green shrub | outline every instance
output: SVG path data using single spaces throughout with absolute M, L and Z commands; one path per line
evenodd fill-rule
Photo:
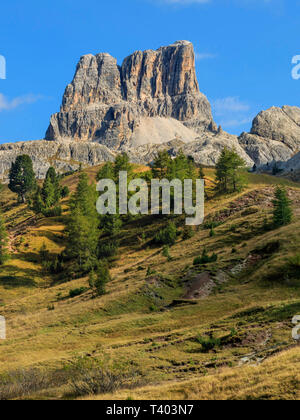
M 217 221 L 209 220 L 211 221 L 206 221 L 203 225 L 203 229 L 209 230 L 212 229 L 219 227 L 219 226 L 223 224 L 222 223 L 221 221 Z
M 117 242 L 118 241 L 112 241 L 108 243 L 100 243 L 98 249 L 98 254 L 99 258 L 108 258 L 113 257 L 118 253 L 118 249 L 119 245 Z
M 61 198 L 65 198 L 69 196 L 70 192 L 69 188 L 66 186 L 64 186 L 61 190 Z
M 206 250 L 207 249 L 204 249 L 202 255 L 194 259 L 194 265 L 202 265 L 210 263 L 215 262 L 219 259 L 218 258 L 217 254 L 213 253 L 210 257 L 208 254 Z
M 82 288 L 71 289 L 69 292 L 69 297 L 72 298 L 76 297 L 81 295 L 87 291 L 87 288 L 85 287 L 80 287 Z
M 43 209 L 42 214 L 46 217 L 60 217 L 62 214 L 62 210 L 61 206 L 56 206 L 52 208 L 47 208 Z
M 172 261 L 172 256 L 171 258 L 169 246 L 165 245 L 167 246 L 164 246 L 163 251 L 163 255 L 166 259 L 167 258 L 168 261 Z
M 102 296 L 102 295 L 106 294 L 106 285 L 110 280 L 111 282 L 111 277 L 109 269 L 106 260 L 98 262 L 98 266 L 96 271 L 92 270 L 90 273 L 89 278 L 89 284 L 90 286 L 98 296 Z
M 195 234 L 191 226 L 185 226 L 183 232 L 183 240 L 186 240 L 191 239 L 194 235 Z
M 205 338 L 199 335 L 197 336 L 197 340 L 202 347 L 202 351 L 206 353 L 207 352 L 216 348 L 220 347 L 221 343 L 221 340 L 213 337 Z
M 158 233 L 155 237 L 154 242 L 158 245 L 167 245 L 171 246 L 175 244 L 177 237 L 177 229 L 174 223 L 173 222 L 169 222 L 167 226 Z

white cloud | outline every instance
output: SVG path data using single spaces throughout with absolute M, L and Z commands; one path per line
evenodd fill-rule
M 3 111 L 7 111 L 12 110 L 24 104 L 31 104 L 37 102 L 43 96 L 39 95 L 36 95 L 30 94 L 22 96 L 17 97 L 10 100 L 7 97 L 0 93 L 0 112 Z
M 207 59 L 211 59 L 216 58 L 216 54 L 206 53 L 200 53 L 196 52 L 195 55 L 196 60 L 199 61 Z
M 239 97 L 225 97 L 227 98 L 216 99 L 213 103 L 213 108 L 216 114 L 216 115 L 221 116 L 226 115 L 229 113 L 235 113 L 249 111 L 250 107 L 249 105 L 244 102 L 240 101 Z
M 225 128 L 237 127 L 245 125 L 251 124 L 252 120 L 251 110 L 251 106 L 245 102 L 241 101 L 239 97 L 230 97 L 220 98 L 212 101 L 212 106 L 216 121 L 220 125 Z
M 252 120 L 252 118 L 248 117 L 250 118 L 232 119 L 227 120 L 225 119 L 220 121 L 220 125 L 223 127 L 236 127 L 247 124 L 251 124 Z

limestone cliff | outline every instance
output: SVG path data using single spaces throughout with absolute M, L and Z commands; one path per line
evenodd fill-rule
M 211 108 L 207 99 L 199 90 L 195 69 L 195 61 L 193 45 L 186 41 L 180 41 L 157 50 L 138 51 L 127 57 L 119 68 L 116 60 L 108 54 L 89 55 L 83 56 L 80 60 L 72 83 L 68 85 L 65 91 L 60 112 L 52 116 L 46 135 L 46 140 L 94 141 L 107 146 L 111 149 L 117 150 L 123 147 L 137 146 L 148 143 L 162 143 L 172 140 L 176 137 L 186 142 L 194 140 L 198 134 L 207 129 L 212 122 Z
M 265 111 L 260 112 L 253 121 L 252 128 L 250 133 L 243 133 L 239 138 L 239 142 L 250 157 L 254 160 L 257 165 L 262 165 L 274 162 L 287 161 L 296 153 L 300 151 L 300 108 L 296 107 L 285 106 L 281 108 L 273 107 Z

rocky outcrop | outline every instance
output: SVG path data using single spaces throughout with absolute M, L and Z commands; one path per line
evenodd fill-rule
M 128 149 L 127 153 L 128 153 L 132 162 L 144 164 L 143 163 L 152 162 L 157 154 L 158 151 L 167 150 L 170 155 L 175 157 L 179 151 L 183 151 L 183 153 L 194 158 L 195 162 L 205 166 L 214 167 L 222 151 L 225 147 L 235 149 L 239 155 L 243 158 L 247 166 L 251 167 L 254 165 L 254 161 L 249 157 L 245 151 L 239 144 L 237 140 L 237 137 L 221 131 L 217 131 L 217 133 L 210 133 L 206 132 L 194 141 L 186 143 L 178 139 L 162 144 L 150 145 L 150 144 Z
M 33 162 L 34 171 L 39 179 L 44 178 L 49 167 L 54 166 L 60 173 L 64 173 L 70 171 L 79 169 L 80 163 L 92 166 L 107 161 L 114 161 L 115 155 L 109 149 L 102 145 L 89 143 L 87 144 L 79 144 L 72 142 L 63 142 L 65 143 L 41 141 L 31 141 L 15 143 L 0 145 L 0 179 L 5 182 L 7 181 L 9 172 L 11 165 L 19 155 L 26 154 L 30 156 Z
M 281 108 L 273 107 L 258 114 L 253 121 L 252 128 L 250 133 L 243 133 L 239 138 L 239 142 L 249 156 L 254 160 L 257 165 L 262 165 L 269 164 L 273 162 L 287 161 L 296 153 L 300 150 L 300 108 L 285 106 Z
M 105 145 L 111 149 L 117 150 L 123 147 L 137 146 L 150 142 L 156 144 L 167 142 L 177 137 L 187 142 L 195 139 L 198 134 L 208 129 L 212 122 L 211 108 L 207 99 L 199 90 L 195 69 L 195 61 L 193 45 L 186 41 L 180 41 L 158 50 L 138 51 L 126 58 L 120 68 L 115 59 L 108 54 L 89 55 L 83 56 L 80 60 L 72 83 L 66 87 L 60 112 L 52 116 L 46 136 L 47 140 L 93 141 Z M 156 135 L 151 137 L 152 130 Z

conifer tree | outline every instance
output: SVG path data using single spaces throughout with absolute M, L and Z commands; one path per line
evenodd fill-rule
M 235 150 L 231 150 L 227 148 L 224 148 L 216 165 L 216 174 L 217 184 L 219 191 L 227 193 L 233 191 L 235 192 L 240 190 L 246 183 L 245 177 L 242 174 L 241 170 L 245 167 L 245 163 L 242 158 L 241 159 Z
M 291 223 L 293 214 L 291 206 L 291 202 L 288 197 L 286 189 L 282 187 L 283 188 L 277 187 L 275 194 L 275 198 L 273 201 L 274 208 L 273 219 L 275 227 L 279 227 L 287 225 Z
M 115 175 L 114 166 L 111 162 L 107 162 L 99 171 L 97 174 L 97 181 L 99 181 L 103 179 L 109 179 L 113 180 L 115 179 Z
M 170 173 L 170 169 L 172 164 L 172 160 L 170 156 L 166 150 L 162 151 L 159 151 L 157 156 L 154 162 L 152 167 L 153 177 L 161 180 L 162 179 L 167 177 Z
M 71 213 L 67 227 L 68 239 L 68 243 L 66 253 L 69 258 L 77 259 L 80 269 L 87 272 L 92 268 L 96 260 L 98 240 L 100 231 L 99 230 L 99 216 L 96 209 L 96 201 L 97 197 L 95 185 L 90 185 L 86 174 L 82 172 L 79 177 L 79 180 L 76 191 L 72 198 L 70 203 Z
M 43 213 L 45 206 L 42 196 L 42 192 L 40 187 L 38 186 L 36 189 L 36 190 L 33 197 L 32 209 L 36 214 L 40 214 Z
M 46 204 L 47 200 L 50 202 L 50 206 L 46 207 L 50 207 L 58 203 L 61 198 L 62 189 L 59 182 L 59 178 L 54 168 L 50 167 L 47 172 L 44 184 L 45 188 L 45 195 L 44 200 Z M 49 193 L 47 195 L 47 188 L 49 189 Z M 51 185 L 50 189 L 49 185 Z
M 117 156 L 115 161 L 114 168 L 114 178 L 117 183 L 119 179 L 119 172 L 123 171 L 127 172 L 127 177 L 129 181 L 132 179 L 133 175 L 133 167 L 131 163 L 130 162 L 128 155 L 124 153 Z
M 90 286 L 96 293 L 99 296 L 106 294 L 106 286 L 109 281 L 111 281 L 111 278 L 107 262 L 104 260 L 99 262 L 96 271 L 92 270 L 89 277 L 89 282 Z
M 56 204 L 57 196 L 55 188 L 55 186 L 52 182 L 52 181 L 51 177 L 46 176 L 46 178 L 43 184 L 42 193 L 42 197 L 44 204 L 45 208 L 49 209 L 50 208 L 55 204 Z
M 16 158 L 16 161 L 12 164 L 9 175 L 9 189 L 14 193 L 18 194 L 18 198 L 20 202 L 25 203 L 26 201 L 27 194 L 31 192 L 35 189 L 36 185 L 36 181 L 31 158 L 27 155 L 21 155 Z

